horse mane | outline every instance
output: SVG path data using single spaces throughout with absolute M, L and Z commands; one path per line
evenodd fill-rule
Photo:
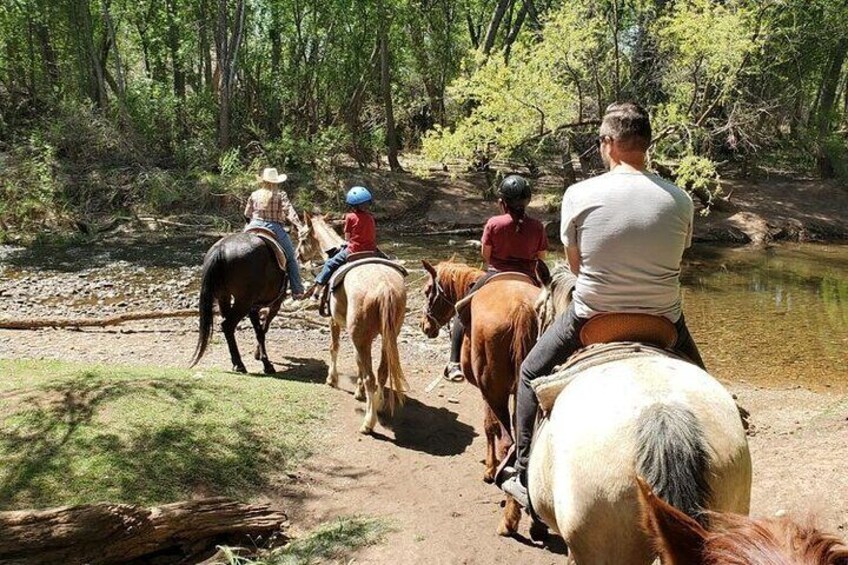
M 814 526 L 811 520 L 801 525 L 785 517 L 777 519 L 753 519 L 739 515 L 710 513 L 710 533 L 706 540 L 704 551 L 706 564 L 715 565 L 746 565 L 752 563 L 776 564 L 790 563 L 786 557 L 792 556 L 791 563 L 802 565 L 848 565 L 848 546 L 839 538 L 822 532 Z
M 485 274 L 482 270 L 451 259 L 440 263 L 436 266 L 439 284 L 445 289 L 447 293 L 452 294 L 451 299 L 458 300 L 466 295 L 471 287 Z
M 576 283 L 576 277 L 565 263 L 557 262 L 551 272 L 551 283 L 543 289 L 536 302 L 535 307 L 539 332 L 544 332 L 559 314 L 563 314 L 571 300 L 572 292 Z

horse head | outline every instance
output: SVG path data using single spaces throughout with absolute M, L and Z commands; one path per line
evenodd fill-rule
M 537 299 L 535 306 L 537 317 L 539 333 L 543 333 L 558 316 L 565 312 L 571 300 L 572 292 L 576 282 L 576 277 L 564 263 L 556 263 L 552 271 L 548 271 L 547 266 L 542 269 L 537 269 L 537 276 L 543 283 L 543 290 Z
M 798 565 L 848 565 L 848 546 L 837 537 L 824 533 L 810 525 L 801 526 L 787 518 L 760 520 L 737 514 L 707 512 L 708 524 L 706 528 L 694 519 L 658 497 L 641 477 L 637 477 L 644 529 L 658 552 L 663 565 L 707 565 L 737 565 L 753 563 L 776 563 Z
M 332 229 L 328 227 L 325 221 L 325 217 L 321 215 L 314 215 L 304 212 L 303 227 L 298 230 L 298 236 L 297 255 L 300 262 L 305 263 L 312 261 L 323 261 L 327 258 L 325 251 L 332 245 L 326 245 L 322 241 L 322 236 L 324 232 L 328 230 L 332 233 Z M 337 234 L 333 234 L 339 239 Z
M 428 279 L 423 289 L 426 301 L 422 311 L 422 317 L 420 326 L 423 333 L 429 338 L 436 338 L 440 328 L 450 320 L 454 313 L 455 300 L 452 302 L 446 293 L 443 283 L 440 279 L 437 269 L 427 261 L 422 259 L 422 264 L 428 275 Z

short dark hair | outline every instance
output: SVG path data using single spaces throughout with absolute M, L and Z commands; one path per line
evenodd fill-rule
M 635 150 L 647 151 L 651 143 L 652 133 L 649 115 L 643 107 L 633 102 L 616 102 L 607 107 L 600 129 L 600 137 L 609 137 L 625 146 Z

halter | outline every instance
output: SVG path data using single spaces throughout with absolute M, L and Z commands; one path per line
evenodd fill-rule
M 441 301 L 446 302 L 451 309 L 455 307 L 452 301 L 450 300 L 439 282 L 437 277 L 434 277 L 435 287 L 435 292 L 432 297 L 428 299 L 428 302 L 424 310 L 425 317 L 431 321 L 435 326 L 440 327 L 445 324 L 437 319 L 432 312 L 433 308 Z

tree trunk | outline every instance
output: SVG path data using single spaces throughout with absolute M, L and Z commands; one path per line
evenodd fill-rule
M 381 87 L 384 104 L 384 108 L 386 124 L 386 134 L 387 154 L 390 167 L 392 171 L 403 171 L 398 159 L 399 145 L 396 133 L 391 90 L 390 61 L 390 55 L 388 41 L 388 36 L 386 28 L 388 24 L 385 20 L 380 27 L 380 65 Z
M 488 56 L 494 46 L 498 30 L 505 14 L 515 0 L 498 0 L 498 1 L 488 27 L 483 45 L 483 53 Z
M 233 31 L 229 32 L 228 0 L 218 0 L 218 19 L 216 33 L 216 46 L 220 84 L 219 93 L 219 119 L 218 123 L 219 145 L 222 150 L 230 147 L 230 108 L 232 88 L 235 78 L 237 66 L 237 56 L 244 27 L 245 11 L 244 0 L 238 0 Z
M 819 174 L 824 178 L 832 178 L 835 173 L 835 168 L 831 158 L 826 149 L 826 144 L 833 127 L 834 110 L 837 89 L 848 50 L 848 37 L 841 37 L 833 49 L 828 67 L 823 77 L 818 107 L 817 121 L 818 149 L 817 163 Z
M 269 537 L 280 533 L 287 518 L 285 514 L 262 505 L 247 505 L 220 498 L 208 498 L 148 508 L 118 504 L 96 504 L 43 510 L 0 512 L 0 561 L 31 564 L 52 563 L 79 564 L 123 563 L 167 553 L 174 554 L 185 562 L 198 562 L 217 545 L 224 543 L 250 542 L 258 536 Z
M 120 54 L 116 33 L 112 19 L 110 9 L 110 0 L 102 0 L 102 15 L 104 23 L 105 31 L 109 43 L 115 55 L 115 67 L 117 80 L 115 82 L 115 87 L 116 93 L 120 101 L 124 100 L 126 89 L 126 83 L 123 70 L 122 60 Z M 105 64 L 106 57 L 104 55 L 103 62 L 104 78 L 107 76 Z
M 185 76 L 179 52 L 180 35 L 176 20 L 176 11 L 175 0 L 166 0 L 166 4 L 168 28 L 168 45 L 171 57 L 172 65 L 173 87 L 175 96 L 181 99 L 185 98 Z

